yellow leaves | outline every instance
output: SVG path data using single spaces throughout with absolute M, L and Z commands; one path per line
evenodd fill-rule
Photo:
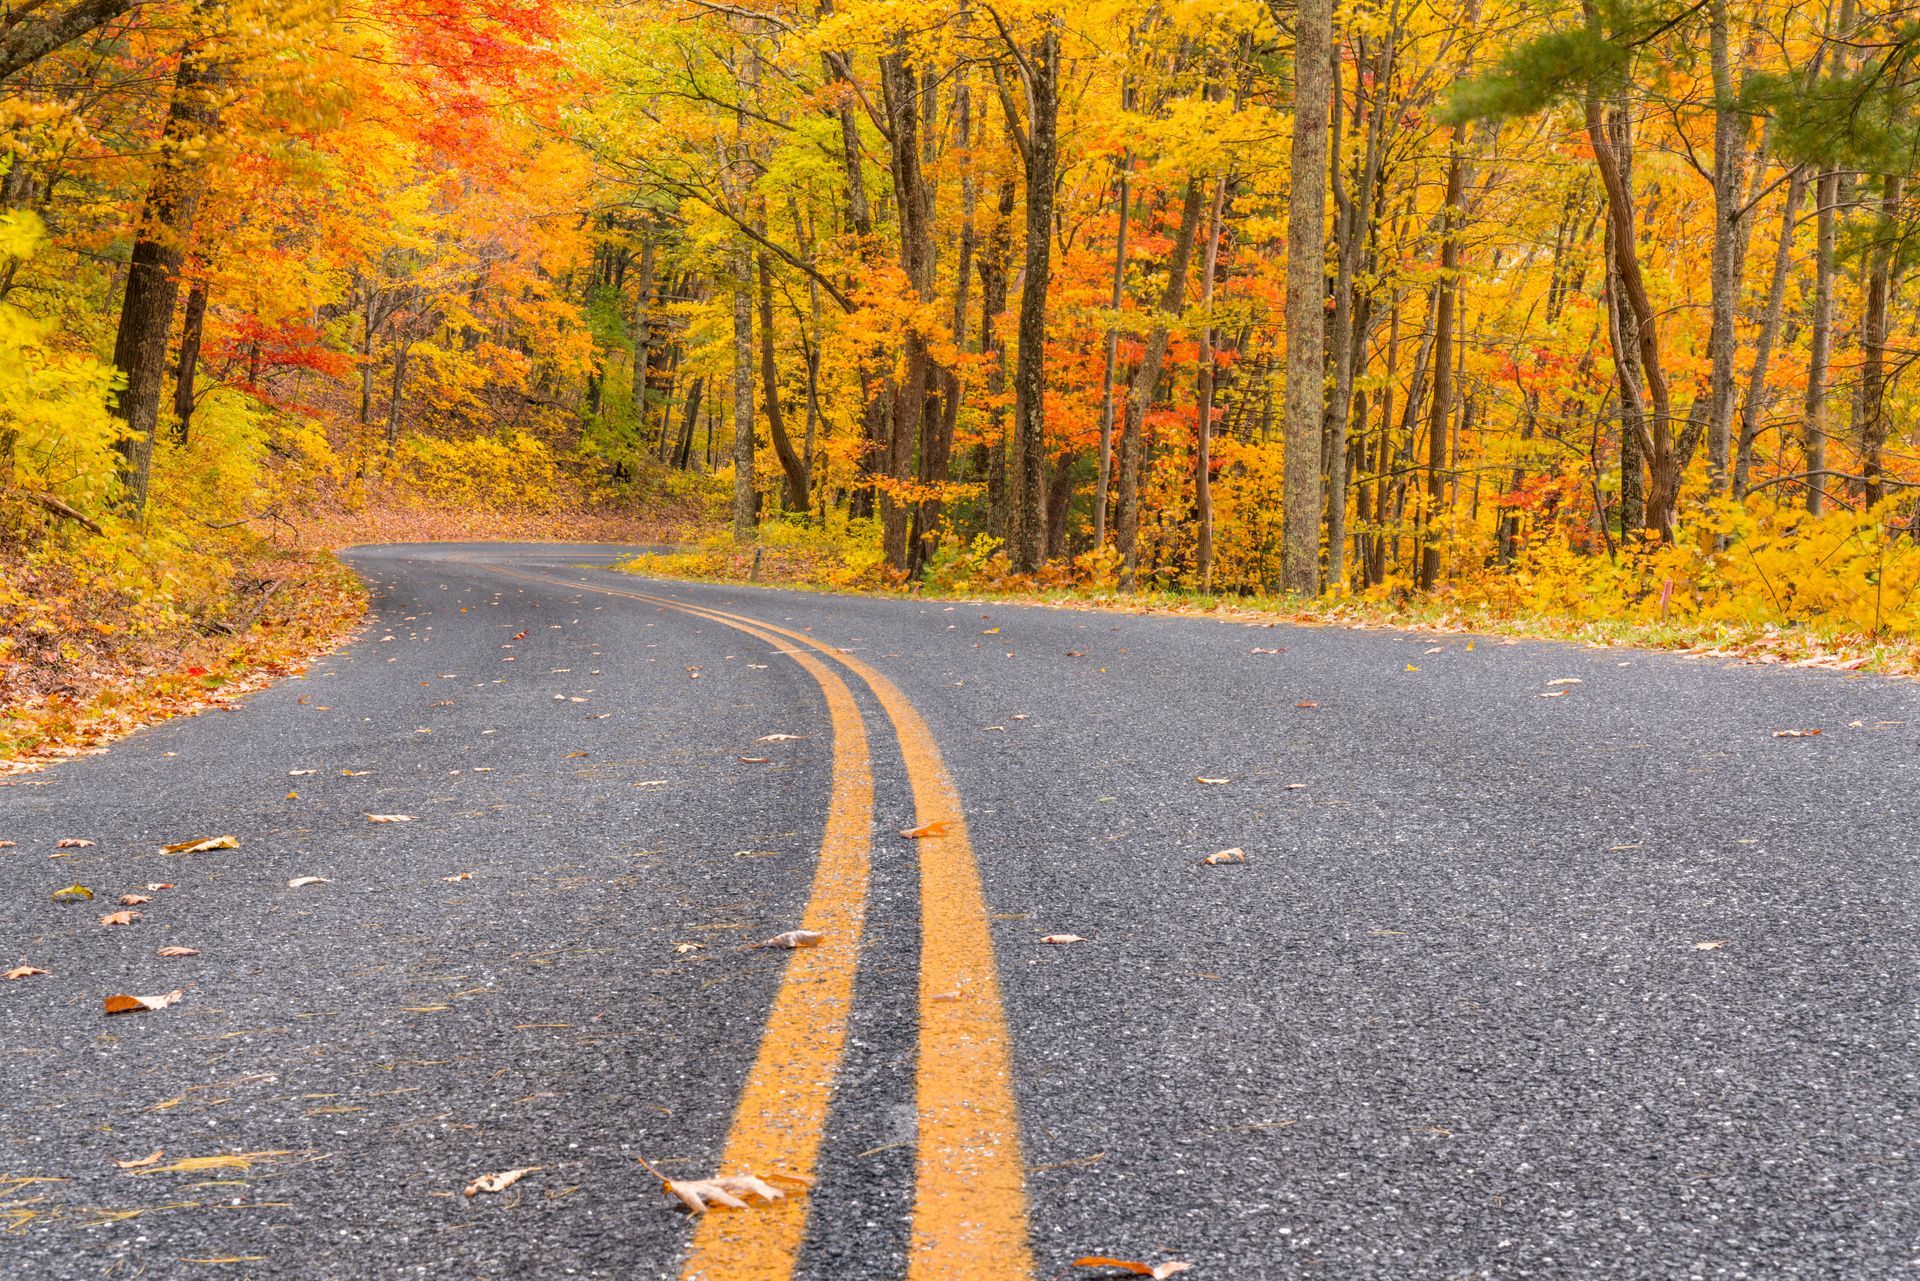
M 157 1149 L 144 1157 L 126 1160 L 116 1160 L 112 1163 L 118 1168 L 124 1170 L 134 1170 L 147 1168 L 155 1165 L 163 1159 L 165 1155 L 164 1149 Z
M 497 1194 L 505 1191 L 523 1178 L 545 1167 L 525 1167 L 480 1176 L 468 1184 L 463 1191 L 463 1195 L 469 1199 L 481 1194 Z
M 248 1172 L 258 1165 L 280 1164 L 283 1158 L 298 1155 L 294 1150 L 263 1150 L 251 1152 L 231 1153 L 181 1159 L 146 1172 L 152 1174 L 183 1173 L 205 1173 L 223 1171 Z
M 1192 1269 L 1192 1264 L 1183 1261 L 1171 1260 L 1155 1265 L 1103 1256 L 1088 1256 L 1073 1260 L 1072 1266 L 1082 1268 L 1100 1268 L 1148 1278 L 1152 1281 L 1161 1281 Z
M 163 847 L 160 852 L 165 855 L 174 856 L 226 849 L 238 848 L 239 844 L 238 839 L 231 835 L 222 836 L 184 841 Z
M 105 1015 L 113 1015 L 144 1011 L 155 1011 L 169 1007 L 184 999 L 185 991 L 178 989 L 163 995 L 145 996 L 122 994 L 111 995 L 103 999 L 103 1010 Z
M 95 893 L 89 888 L 78 883 L 53 892 L 51 896 L 53 902 L 78 902 L 89 901 L 93 899 Z

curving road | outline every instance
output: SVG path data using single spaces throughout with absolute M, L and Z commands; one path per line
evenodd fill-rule
M 1894 1278 L 1920 1269 L 1918 889 L 1920 879 L 1920 687 L 1621 650 L 646 582 L 604 569 L 621 549 L 544 544 L 358 548 L 348 556 L 376 593 L 369 627 L 337 655 L 226 712 L 175 722 L 1 789 L 0 963 L 48 970 L 0 987 L 0 1277 L 947 1278 L 1059 1278 L 1081 1254 L 1191 1262 L 1193 1278 Z M 682 1181 L 741 1168 L 817 1179 L 778 1205 L 691 1221 L 634 1158 Z M 103 997 L 177 990 L 174 1007 L 105 1018 Z M 460 1195 L 481 1174 L 538 1166 L 501 1194 Z M 161 845 L 229 833 L 239 847 L 167 856 Z M 100 925 L 125 892 L 150 896 L 131 926 Z M 824 937 L 800 950 L 746 946 L 803 927 Z M 51 891 L 79 882 L 96 900 L 55 904 Z

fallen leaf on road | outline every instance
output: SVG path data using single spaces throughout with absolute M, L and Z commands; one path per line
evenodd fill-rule
M 357 771 L 346 769 L 342 769 L 340 775 L 350 777 L 357 777 L 369 775 L 373 771 Z
M 64 838 L 57 841 L 56 848 L 62 849 L 85 848 L 92 847 L 96 844 L 92 840 L 73 838 Z
M 103 915 L 100 919 L 101 926 L 127 926 L 132 924 L 143 915 L 137 911 L 121 911 Z
M 1546 682 L 1547 685 L 1552 686 L 1576 685 L 1584 682 L 1581 678 L 1555 678 Z
M 120 905 L 130 907 L 150 903 L 153 899 L 148 895 L 133 893 L 129 893 L 121 896 L 119 900 Z
M 181 855 L 223 849 L 237 848 L 239 844 L 238 839 L 231 835 L 186 841 L 164 846 L 161 852 L 167 855 Z
M 315 876 L 305 876 L 292 879 L 287 882 L 288 888 L 299 888 L 310 885 L 331 883 L 327 878 Z
M 481 1193 L 496 1194 L 504 1191 L 528 1175 L 544 1168 L 542 1167 L 527 1167 L 484 1175 L 472 1181 L 464 1190 L 463 1195 L 469 1198 Z
M 1045 944 L 1055 944 L 1062 945 L 1088 941 L 1081 936 L 1070 934 L 1051 934 L 1041 938 L 1041 942 Z
M 998 626 L 982 630 L 982 634 L 989 635 L 998 634 L 1001 630 Z
M 803 1175 L 769 1174 L 766 1181 L 747 1172 L 699 1180 L 669 1180 L 641 1156 L 637 1161 L 662 1184 L 663 1191 L 679 1200 L 693 1214 L 705 1214 L 712 1205 L 735 1209 L 750 1209 L 748 1198 L 755 1198 L 767 1204 L 784 1199 L 784 1193 L 771 1184 L 778 1182 L 801 1188 L 812 1188 L 814 1180 Z
M 1696 950 L 1717 950 L 1726 946 L 1729 940 L 1723 939 L 1698 942 L 1693 945 Z
M 757 764 L 761 764 L 770 763 L 770 758 L 762 757 L 739 756 L 737 759 L 740 763 Z
M 1196 776 L 1195 782 L 1204 785 L 1225 785 L 1231 782 L 1231 778 L 1217 778 Z
M 16 843 L 10 840 L 0 840 L 0 848 L 14 848 Z
M 1284 647 L 1274 647 L 1270 648 L 1262 647 L 1253 647 L 1249 652 L 1253 654 L 1259 654 L 1276 655 L 1286 652 Z
M 195 948 L 175 945 L 170 945 L 156 949 L 156 956 L 161 958 L 170 959 L 201 955 L 200 950 Z
M 173 883 L 159 882 L 161 883 L 148 883 L 144 888 L 150 892 L 158 892 L 171 889 L 175 887 Z
M 409 815 L 368 814 L 367 817 L 370 822 L 381 824 L 403 823 L 415 821 L 413 816 Z
M 806 930 L 794 930 L 779 934 L 750 946 L 755 947 L 776 947 L 790 949 L 818 946 L 824 939 L 825 935 L 818 932 Z
M 1417 672 L 1421 670 L 1419 666 L 1412 664 L 1405 664 L 1405 671 L 1410 672 Z
M 1148 1277 L 1155 1281 L 1165 1281 L 1165 1279 L 1190 1270 L 1192 1265 L 1184 1261 L 1172 1260 L 1156 1265 L 1101 1256 L 1089 1256 L 1073 1260 L 1074 1267 L 1100 1268 L 1121 1271 L 1131 1275 Z
M 442 878 L 446 881 L 451 882 L 469 881 L 472 876 L 472 872 L 463 872 L 456 874 Z
M 26 964 L 24 962 L 20 965 L 6 971 L 0 977 L 8 981 L 17 981 L 28 977 L 49 974 L 46 970 Z
M 1443 646 L 1434 646 L 1424 650 L 1423 653 L 1428 654 L 1435 654 L 1443 652 L 1444 648 Z
M 989 725 L 984 727 L 984 732 L 1006 732 L 1006 727 L 1003 725 Z
M 1243 848 L 1233 847 L 1215 852 L 1205 857 L 1203 863 L 1209 865 L 1236 864 L 1242 864 L 1247 862 L 1247 857 Z
M 1299 701 L 1294 706 L 1299 709 L 1316 709 L 1320 706 L 1317 702 L 1309 701 Z
M 705 949 L 705 945 L 692 942 L 675 943 L 673 950 L 677 954 L 685 954 Z
M 77 884 L 52 892 L 51 899 L 56 902 L 73 902 L 90 901 L 94 896 L 92 890 L 82 885 Z
M 662 780 L 654 780 L 638 781 L 631 784 L 631 786 L 638 787 L 654 787 L 667 785 L 668 780 L 660 779 Z
M 1555 698 L 1564 697 L 1569 691 L 1562 689 L 1550 691 L 1542 692 L 1537 696 L 1543 698 Z
M 288 777 L 296 777 L 305 776 L 317 773 L 317 769 L 297 769 L 288 771 Z
M 142 996 L 119 994 L 107 996 L 103 1002 L 104 1014 L 111 1015 L 140 1011 L 156 1011 L 176 1004 L 184 998 L 184 991 L 177 989 L 161 996 Z
M 900 830 L 899 835 L 904 838 L 917 840 L 922 839 L 943 837 L 947 835 L 948 825 L 946 821 L 935 821 L 920 826 Z
M 1789 729 L 1773 731 L 1772 736 L 1776 738 L 1787 738 L 1816 737 L 1821 735 L 1823 731 L 1817 727 L 1809 729 Z
M 156 1164 L 163 1159 L 165 1154 L 163 1149 L 157 1149 L 145 1157 L 128 1160 L 115 1160 L 112 1164 L 121 1169 L 140 1169 Z
M 586 751 L 574 751 L 566 754 L 566 759 L 584 758 L 591 754 Z
M 1010 718 L 1017 721 L 1023 721 L 1030 718 L 1030 714 L 1026 713 L 1017 713 Z
M 766 742 L 800 741 L 808 736 L 784 733 L 775 733 L 759 737 L 756 741 Z

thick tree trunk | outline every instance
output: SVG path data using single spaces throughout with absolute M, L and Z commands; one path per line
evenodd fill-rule
M 119 445 L 127 505 L 138 514 L 147 501 L 160 399 L 180 274 L 206 184 L 207 146 L 219 126 L 219 96 L 223 77 L 205 45 L 189 44 L 182 50 L 154 171 L 143 206 L 131 258 L 114 351 L 114 364 L 127 384 L 116 400 L 115 412 L 126 424 L 128 435 Z
M 1328 179 L 1328 133 L 1331 91 L 1332 0 L 1298 0 L 1293 16 L 1295 92 L 1288 219 L 1288 257 L 1286 299 L 1287 349 L 1282 583 L 1287 592 L 1316 595 L 1320 586 L 1319 538 L 1321 509 L 1320 440 L 1325 407 L 1325 213 Z M 1268 0 L 1279 20 L 1286 16 L 1277 0 Z
M 24 18 L 24 11 L 38 6 L 30 4 L 17 4 L 10 7 L 21 12 L 0 37 L 0 83 L 99 27 L 144 4 L 150 0 L 78 0 L 52 16 Z

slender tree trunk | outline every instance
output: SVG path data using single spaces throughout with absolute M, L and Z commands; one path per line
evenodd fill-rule
M 693 443 L 699 418 L 705 383 L 705 376 L 695 376 L 691 381 L 683 410 L 682 423 L 677 444 L 672 461 L 675 468 L 682 471 L 688 470 L 691 464 Z
M 805 462 L 795 451 L 786 429 L 779 394 L 773 316 L 770 261 L 768 253 L 763 249 L 758 255 L 760 351 L 764 409 L 775 451 L 784 473 L 786 506 L 791 511 L 804 514 L 809 510 L 809 483 Z
M 1805 507 L 1815 517 L 1824 512 L 1829 397 L 1828 388 L 1836 276 L 1837 208 L 1840 196 L 1841 174 L 1835 170 L 1822 171 L 1816 187 L 1816 254 L 1807 386 L 1803 403 L 1805 468 L 1808 473 Z
M 732 507 L 732 525 L 736 546 L 753 542 L 757 528 L 753 386 L 754 382 L 753 281 L 752 257 L 743 239 L 731 251 L 729 264 L 733 290 L 734 365 L 732 383 L 734 481 Z
M 1711 324 L 1708 345 L 1710 371 L 1706 425 L 1712 493 L 1725 494 L 1730 486 L 1731 427 L 1736 403 L 1736 311 L 1744 262 L 1746 214 L 1745 183 L 1748 113 L 1738 102 L 1729 46 L 1728 0 L 1710 0 L 1709 41 L 1715 101 L 1714 166 L 1713 180 L 1715 217 L 1711 272 Z
M 1046 469 L 1045 436 L 1046 338 L 1057 150 L 1059 34 L 1051 28 L 1027 50 L 1031 117 L 1028 123 L 1026 157 L 1026 238 L 1015 376 L 1015 468 L 1013 478 L 1012 563 L 1016 572 L 1029 573 L 1039 568 L 1046 553 Z
M 1319 536 L 1321 508 L 1320 441 L 1325 405 L 1325 213 L 1328 179 L 1328 133 L 1331 91 L 1332 0 L 1298 0 L 1293 16 L 1295 92 L 1288 219 L 1288 259 L 1286 297 L 1287 349 L 1282 584 L 1288 592 L 1314 596 L 1320 588 Z M 1283 6 L 1270 0 L 1277 19 L 1284 20 Z
M 1897 219 L 1904 181 L 1899 175 L 1884 175 L 1881 180 L 1881 196 L 1873 245 L 1869 255 L 1865 302 L 1861 329 L 1862 363 L 1858 412 L 1863 504 L 1870 509 L 1885 498 L 1883 455 L 1888 433 L 1886 409 L 1887 378 L 1886 361 L 1890 330 L 1891 303 L 1898 277 L 1895 258 L 1896 241 L 1900 235 Z
M 1214 551 L 1214 525 L 1211 486 L 1210 438 L 1215 386 L 1213 308 L 1215 277 L 1230 178 L 1224 173 L 1216 179 L 1203 264 L 1201 300 L 1203 313 L 1198 362 L 1195 509 L 1197 528 L 1197 568 L 1203 592 L 1212 590 Z
M 1466 169 L 1464 153 L 1456 126 L 1447 173 L 1445 202 L 1442 214 L 1442 237 L 1439 280 L 1435 284 L 1434 318 L 1433 393 L 1428 425 L 1427 508 L 1418 577 L 1419 588 L 1430 591 L 1437 587 L 1441 571 L 1445 489 L 1448 472 L 1448 427 L 1452 412 L 1454 337 L 1460 249 L 1459 227 Z
M 179 358 L 176 374 L 174 401 L 176 439 L 181 446 L 187 445 L 195 403 L 195 386 L 198 362 L 202 343 L 207 297 L 205 281 L 195 281 L 189 292 L 183 316 Z
M 1739 416 L 1732 490 L 1735 499 L 1744 498 L 1748 491 L 1753 447 L 1761 427 L 1761 417 L 1767 406 L 1766 383 L 1773 350 L 1778 338 L 1783 313 L 1787 279 L 1792 267 L 1791 255 L 1799 208 L 1806 186 L 1804 170 L 1795 169 L 1790 177 L 1782 208 L 1780 234 L 1777 240 L 1767 301 Z
M 1132 155 L 1129 150 L 1123 153 L 1117 190 L 1118 226 L 1110 302 L 1115 318 L 1107 329 L 1104 360 L 1102 410 L 1095 498 L 1093 509 L 1095 550 L 1105 547 L 1107 533 L 1107 517 L 1112 485 L 1112 451 L 1115 408 L 1115 387 L 1119 332 L 1118 315 L 1122 303 L 1126 268 Z
M 656 251 L 655 237 L 651 228 L 645 232 L 637 272 L 632 342 L 632 399 L 635 427 L 636 454 L 645 448 L 650 436 L 649 428 L 651 408 L 649 393 L 655 342 L 653 314 L 653 297 Z

